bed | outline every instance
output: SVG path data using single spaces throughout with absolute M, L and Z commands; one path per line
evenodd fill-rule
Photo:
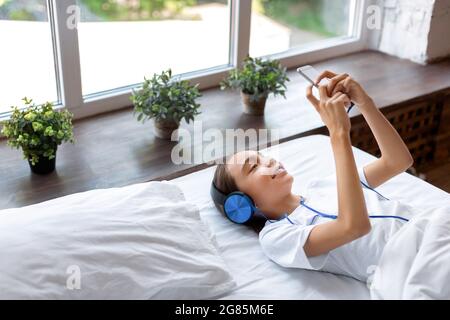
M 219 214 L 209 196 L 209 187 L 216 166 L 208 168 L 170 181 L 181 187 L 187 200 L 193 202 L 199 207 L 201 219 L 208 225 L 218 245 L 220 252 L 231 271 L 237 283 L 237 288 L 229 294 L 219 297 L 221 299 L 370 299 L 370 293 L 366 284 L 350 278 L 322 272 L 282 268 L 269 260 L 260 250 L 257 234 L 247 227 L 234 224 Z M 264 151 L 277 157 L 295 178 L 293 190 L 301 195 L 310 179 L 335 173 L 334 161 L 328 136 L 313 135 L 284 143 Z M 429 204 L 440 206 L 449 205 L 449 194 L 407 173 L 402 173 L 381 186 L 376 190 L 393 198 L 406 200 L 413 205 L 419 207 Z M 374 160 L 372 155 L 353 147 L 356 162 L 358 166 L 362 166 Z
M 0 251 L 5 258 L 0 260 L 0 299 L 273 299 L 368 299 L 372 297 L 367 285 L 351 278 L 320 272 L 282 268 L 268 259 L 261 250 L 257 234 L 250 228 L 230 222 L 220 214 L 210 199 L 209 190 L 215 166 L 169 181 L 140 183 L 119 188 L 97 189 L 74 194 L 25 207 L 0 210 Z M 302 194 L 311 179 L 333 174 L 335 168 L 329 138 L 320 134 L 294 140 L 260 151 L 279 159 L 294 177 L 294 192 Z M 383 195 L 407 201 L 421 210 L 423 205 L 449 208 L 449 194 L 407 173 L 403 173 L 377 188 Z M 360 167 L 374 160 L 373 156 L 354 148 L 356 162 Z M 414 254 L 415 233 L 411 233 L 409 251 Z M 448 260 L 440 262 L 438 267 L 448 265 L 450 254 L 446 254 Z M 429 284 L 430 275 L 425 273 L 422 283 Z M 448 223 L 441 226 L 450 228 L 450 214 L 445 213 Z M 391 282 L 387 281 L 387 287 L 390 292 Z M 449 279 L 450 275 L 444 274 L 443 279 Z M 450 247 L 450 238 L 444 241 Z M 440 250 L 450 251 L 443 245 Z M 440 268 L 445 273 L 448 268 Z M 444 229 L 445 236 L 450 234 Z

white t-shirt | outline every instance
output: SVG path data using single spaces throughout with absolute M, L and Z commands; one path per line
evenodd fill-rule
M 370 218 L 372 228 L 369 234 L 333 250 L 323 255 L 312 257 L 307 257 L 303 248 L 311 231 L 316 225 L 332 221 L 328 218 L 321 217 L 304 206 L 300 205 L 288 216 L 294 225 L 286 219 L 272 222 L 267 221 L 264 228 L 260 231 L 259 238 L 263 251 L 271 260 L 284 267 L 300 268 L 314 270 L 319 270 L 349 276 L 365 282 L 375 270 L 387 241 L 407 222 L 393 218 Z M 328 177 L 311 181 L 308 185 L 306 194 L 301 196 L 305 197 L 305 204 L 314 209 L 327 214 L 338 215 L 338 203 L 336 177 L 333 175 Z M 384 215 L 399 216 L 409 219 L 413 216 L 412 206 L 393 200 L 387 200 L 368 188 L 363 187 L 363 191 L 367 208 L 369 215 Z M 361 182 L 369 186 L 361 166 L 358 171 Z M 388 195 L 382 195 L 388 198 Z

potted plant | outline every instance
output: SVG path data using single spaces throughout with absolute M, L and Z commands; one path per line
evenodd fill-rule
M 72 120 L 73 115 L 68 110 L 54 111 L 52 103 L 48 102 L 42 105 L 35 105 L 31 99 L 25 98 L 23 100 L 27 108 L 20 109 L 15 106 L 9 120 L 3 122 L 3 128 L 2 132 L 8 140 L 8 145 L 18 149 L 22 147 L 24 159 L 27 159 L 32 172 L 38 174 L 47 174 L 54 171 L 55 167 L 56 155 L 58 145 L 64 142 L 70 142 L 74 144 Z
M 179 81 L 172 80 L 172 71 L 169 69 L 159 74 L 154 74 L 151 79 L 145 79 L 142 89 L 133 92 L 131 99 L 134 105 L 134 114 L 138 114 L 137 120 L 144 122 L 149 119 L 154 118 L 154 132 L 157 137 L 164 139 L 170 139 L 174 130 L 178 129 L 180 122 L 184 119 L 188 124 L 196 115 L 200 114 L 199 110 L 200 104 L 196 103 L 196 99 L 201 96 L 197 85 L 193 86 L 187 80 Z
M 289 79 L 286 74 L 286 68 L 282 67 L 278 60 L 264 60 L 257 58 L 247 57 L 243 62 L 241 70 L 235 69 L 230 71 L 229 75 L 225 80 L 221 82 L 221 89 L 232 88 L 240 88 L 244 107 L 244 112 L 253 115 L 263 115 L 267 98 L 270 93 L 277 95 L 281 95 L 285 98 L 286 84 Z

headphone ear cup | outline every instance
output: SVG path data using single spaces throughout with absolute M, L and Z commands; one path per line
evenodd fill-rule
M 249 221 L 252 217 L 255 211 L 254 201 L 247 195 L 241 192 L 234 192 L 229 194 L 225 200 L 224 207 L 224 211 L 227 217 L 232 221 L 239 224 L 243 224 Z

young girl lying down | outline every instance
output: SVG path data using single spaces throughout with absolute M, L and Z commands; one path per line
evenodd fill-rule
M 260 243 L 265 254 L 281 266 L 325 271 L 349 276 L 365 282 L 371 272 L 370 268 L 377 265 L 384 247 L 390 237 L 406 223 L 410 216 L 407 206 L 395 201 L 390 201 L 373 189 L 409 168 L 413 162 L 411 155 L 400 136 L 376 107 L 374 103 L 361 86 L 347 74 L 337 75 L 327 70 L 317 80 L 317 84 L 324 78 L 331 78 L 327 85 L 319 85 L 320 101 L 312 93 L 312 86 L 308 87 L 306 95 L 328 129 L 336 167 L 336 175 L 310 184 L 305 195 L 291 193 L 293 178 L 279 162 L 265 157 L 255 151 L 245 151 L 234 154 L 224 164 L 218 165 L 213 181 L 212 194 L 217 206 L 232 220 L 239 223 L 249 223 L 258 217 L 265 217 L 265 224 L 259 235 Z M 349 106 L 351 100 L 356 104 L 373 132 L 382 154 L 380 158 L 365 166 L 357 168 L 352 151 L 349 132 L 351 126 L 345 107 Z M 255 212 L 248 221 L 244 216 L 250 212 L 244 208 L 249 202 Z

